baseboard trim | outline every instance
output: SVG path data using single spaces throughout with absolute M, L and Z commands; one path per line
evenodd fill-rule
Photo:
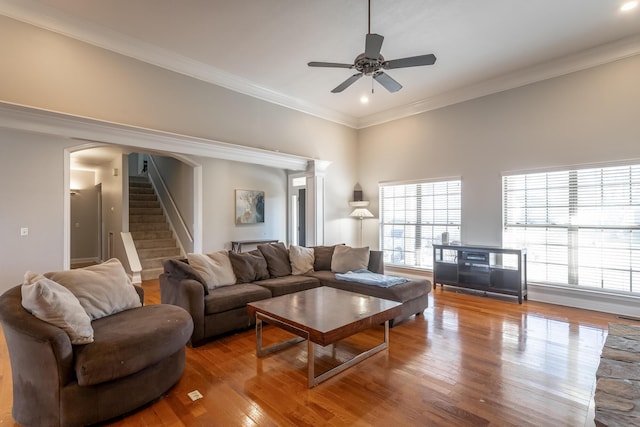
M 528 300 L 560 305 L 615 314 L 625 316 L 640 317 L 640 295 L 629 295 L 606 292 L 596 289 L 580 289 L 549 285 L 528 283 Z

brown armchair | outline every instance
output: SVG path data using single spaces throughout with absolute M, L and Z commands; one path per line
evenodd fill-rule
M 179 380 L 185 368 L 185 345 L 193 330 L 192 318 L 184 309 L 170 305 L 151 305 L 130 309 L 93 321 L 95 342 L 84 345 L 72 345 L 66 332 L 33 316 L 21 306 L 21 286 L 15 286 L 0 296 L 0 319 L 10 355 L 13 383 L 13 419 L 22 426 L 76 426 L 96 423 L 127 413 L 159 397 Z M 141 300 L 143 296 L 142 288 L 136 287 Z

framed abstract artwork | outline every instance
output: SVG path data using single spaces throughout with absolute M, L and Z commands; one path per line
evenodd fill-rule
M 264 201 L 265 195 L 264 191 L 246 190 L 235 190 L 235 224 L 247 224 L 264 223 Z

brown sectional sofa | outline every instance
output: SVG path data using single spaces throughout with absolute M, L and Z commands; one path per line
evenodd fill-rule
M 331 270 L 331 264 L 335 246 L 321 246 L 313 248 L 315 257 L 312 271 L 299 275 L 292 275 L 290 266 L 283 262 L 283 244 L 260 245 L 257 249 L 241 256 L 229 253 L 239 281 L 255 278 L 251 273 L 247 277 L 241 269 L 243 262 L 253 263 L 256 268 L 264 270 L 262 259 L 266 260 L 268 275 L 259 274 L 260 280 L 208 289 L 202 276 L 184 260 L 167 260 L 164 264 L 164 273 L 160 275 L 161 303 L 178 305 L 191 313 L 194 323 L 194 330 L 190 342 L 191 346 L 198 346 L 212 337 L 240 329 L 245 329 L 254 324 L 255 320 L 248 315 L 246 308 L 247 303 L 322 286 L 327 286 L 396 301 L 403 303 L 401 315 L 392 320 L 391 324 L 399 322 L 415 314 L 419 316 L 428 306 L 428 295 L 432 284 L 427 280 L 414 280 L 386 288 L 347 281 L 338 280 Z M 384 266 L 381 251 L 369 251 L 368 271 L 383 274 Z

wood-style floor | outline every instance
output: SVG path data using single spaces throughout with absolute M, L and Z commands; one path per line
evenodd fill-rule
M 528 301 L 521 305 L 511 298 L 472 295 L 439 286 L 430 295 L 430 305 L 423 315 L 400 324 L 390 331 L 390 350 L 381 352 L 312 389 L 307 389 L 306 368 L 306 347 L 304 343 L 260 359 L 255 357 L 255 332 L 249 330 L 215 340 L 195 349 L 187 348 L 187 365 L 182 379 L 162 398 L 127 416 L 108 424 L 118 426 L 395 426 L 593 426 L 593 393 L 596 371 L 609 322 L 631 323 L 613 315 Z M 11 414 L 12 399 L 10 366 L 5 340 L 0 336 L 0 426 L 14 426 Z M 381 327 L 357 335 L 336 347 L 337 359 L 382 341 L 382 331 Z M 159 288 L 157 280 L 143 283 L 148 303 L 159 303 Z M 265 326 L 265 341 L 287 338 L 286 332 Z M 331 350 L 319 353 L 318 368 L 335 364 Z M 204 397 L 193 402 L 186 394 L 197 389 Z

